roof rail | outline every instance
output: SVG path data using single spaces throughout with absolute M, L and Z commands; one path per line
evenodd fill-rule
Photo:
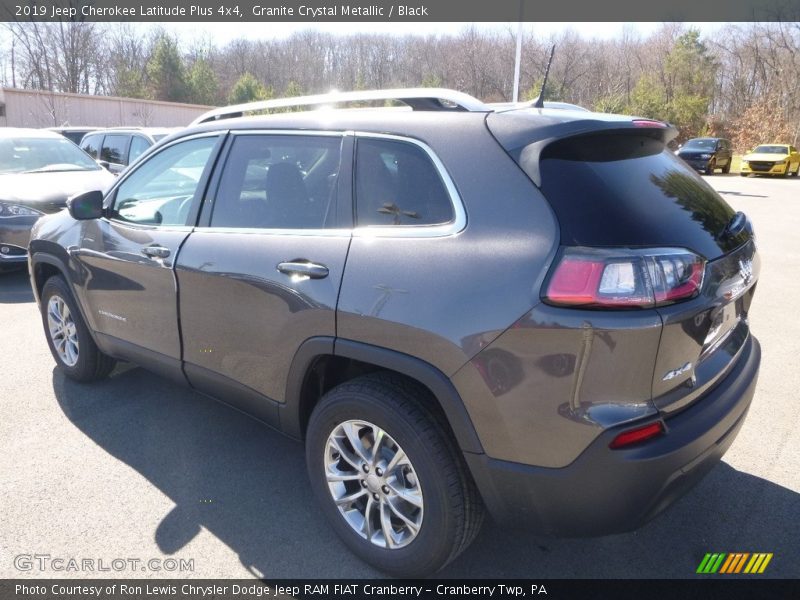
M 358 102 L 384 100 L 398 100 L 409 106 L 414 110 L 491 112 L 491 108 L 472 96 L 461 92 L 442 88 L 405 88 L 399 89 L 342 92 L 259 101 L 214 109 L 205 113 L 194 120 L 193 125 L 215 120 L 242 116 L 246 112 L 251 112 L 282 108 L 306 106 L 316 106 L 349 102 Z

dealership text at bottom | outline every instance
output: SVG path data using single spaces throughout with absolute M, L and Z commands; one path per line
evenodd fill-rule
M 33 596 L 50 594 L 56 596 L 91 596 L 100 598 L 106 595 L 159 596 L 174 596 L 179 594 L 199 598 L 212 598 L 219 596 L 268 597 L 310 595 L 337 596 L 360 595 L 421 597 L 423 593 L 450 596 L 501 597 L 536 595 L 547 595 L 545 585 L 533 584 L 528 586 L 488 585 L 441 585 L 433 586 L 358 584 L 312 584 L 285 586 L 267 586 L 263 584 L 241 585 L 195 585 L 186 583 L 181 585 L 169 584 L 156 585 L 152 584 L 64 585 L 66 584 L 36 585 L 16 584 L 15 589 L 16 595 Z

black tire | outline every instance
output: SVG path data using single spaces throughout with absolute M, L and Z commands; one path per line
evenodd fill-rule
M 784 172 L 780 176 L 785 178 L 790 176 L 791 164 L 792 163 L 788 163 L 786 168 Z
M 311 486 L 323 512 L 336 532 L 352 552 L 379 570 L 397 577 L 424 577 L 441 569 L 468 547 L 480 529 L 484 514 L 483 504 L 458 448 L 441 417 L 429 407 L 435 401 L 424 387 L 397 374 L 383 372 L 366 375 L 340 385 L 328 392 L 315 408 L 308 426 L 306 440 L 306 456 Z M 342 424 L 351 420 L 365 421 L 382 429 L 403 451 L 413 467 L 424 500 L 422 518 L 417 535 L 403 547 L 390 549 L 376 545 L 355 531 L 337 508 L 327 483 L 325 461 L 329 436 Z
M 731 164 L 732 160 L 729 158 L 727 163 L 726 164 L 722 169 L 722 173 L 725 174 L 729 174 L 731 169 Z
M 713 158 L 708 164 L 705 170 L 707 175 L 709 176 L 714 175 L 716 167 L 716 162 Z
M 797 165 L 793 175 L 796 177 L 800 176 L 800 161 Z
M 748 175 L 748 173 L 741 172 L 740 175 L 742 177 L 747 177 Z
M 53 276 L 47 280 L 42 290 L 41 299 L 41 315 L 46 338 L 51 352 L 58 366 L 68 378 L 81 382 L 88 382 L 102 379 L 108 376 L 116 365 L 116 360 L 100 351 L 91 336 L 68 286 L 64 279 L 59 276 Z M 68 307 L 78 341 L 77 360 L 73 365 L 67 364 L 57 350 L 50 329 L 48 321 L 48 308 L 53 297 L 59 297 Z

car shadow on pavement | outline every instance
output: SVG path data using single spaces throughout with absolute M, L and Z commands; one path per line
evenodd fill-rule
M 175 508 L 163 516 L 153 535 L 160 550 L 170 555 L 187 545 L 204 528 L 233 550 L 254 576 L 273 578 L 355 578 L 381 575 L 352 556 L 335 536 L 314 504 L 306 474 L 303 446 L 236 411 L 138 368 L 122 365 L 107 380 L 91 385 L 76 384 L 54 369 L 52 382 L 60 407 L 74 425 L 107 452 L 141 474 L 174 502 Z M 774 552 L 766 576 L 798 577 L 800 570 L 795 557 L 800 556 L 800 494 L 721 463 L 685 497 L 665 513 L 634 533 L 590 539 L 552 539 L 518 531 L 500 530 L 487 522 L 475 543 L 439 576 L 451 578 L 573 578 L 692 577 L 705 552 Z
M 0 272 L 0 304 L 25 303 L 34 301 L 33 293 L 27 270 L 23 270 L 6 273 Z

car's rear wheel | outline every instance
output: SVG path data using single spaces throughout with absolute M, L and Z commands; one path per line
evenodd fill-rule
M 41 309 L 44 328 L 50 350 L 57 364 L 66 376 L 77 381 L 86 382 L 104 378 L 113 370 L 116 361 L 99 350 L 91 336 L 66 282 L 59 276 L 52 276 L 43 287 L 41 297 Z
M 306 441 L 307 463 L 313 491 L 331 525 L 349 548 L 365 562 L 393 576 L 420 577 L 438 571 L 468 546 L 477 534 L 483 519 L 483 507 L 459 450 L 441 420 L 425 403 L 433 401 L 428 392 L 416 383 L 394 374 L 378 373 L 360 377 L 335 388 L 323 397 L 311 416 Z

